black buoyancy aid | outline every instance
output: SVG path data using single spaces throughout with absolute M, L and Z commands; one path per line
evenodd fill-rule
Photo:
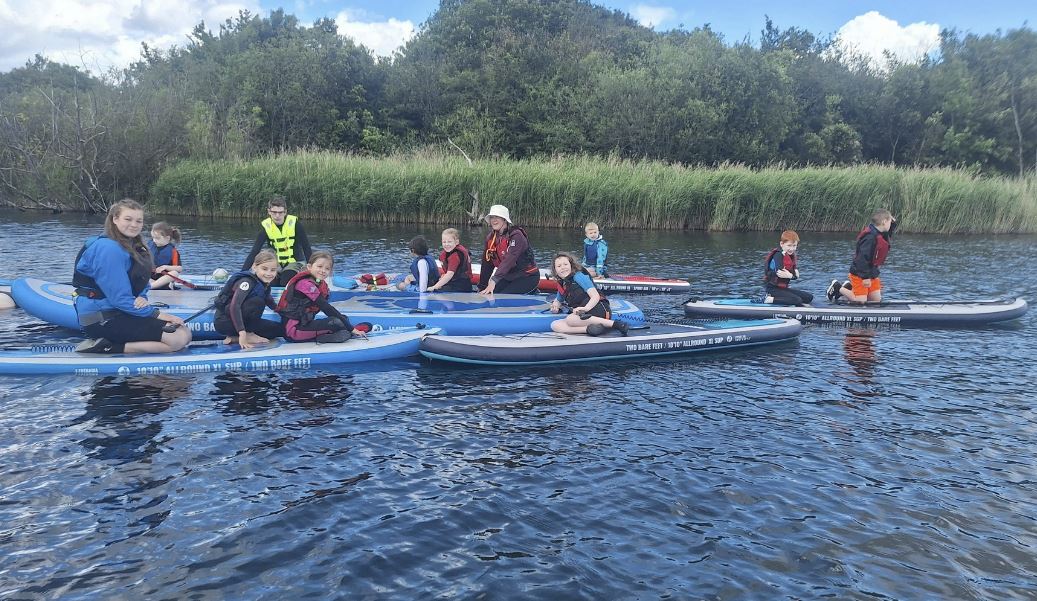
M 485 259 L 497 267 L 501 264 L 504 255 L 507 251 L 511 242 L 511 233 L 515 231 L 521 232 L 527 238 L 527 248 L 521 257 L 516 261 L 515 270 L 525 273 L 539 273 L 535 260 L 535 254 L 528 240 L 528 236 L 523 228 L 519 226 L 509 226 L 507 233 L 500 235 L 492 229 L 486 240 Z
M 452 279 L 442 288 L 449 291 L 456 291 L 471 292 L 472 288 L 471 273 L 471 259 L 469 254 L 463 246 L 457 245 L 452 251 L 443 253 L 442 260 L 444 273 L 447 269 L 448 261 L 450 256 L 456 254 L 459 258 L 458 267 Z
M 105 295 L 94 278 L 79 271 L 77 267 L 83 255 L 88 247 L 101 238 L 105 238 L 104 234 L 87 239 L 77 254 L 74 264 L 74 270 L 72 284 L 76 295 L 96 300 L 104 299 Z M 149 288 L 153 266 L 149 265 L 144 265 L 131 256 L 131 266 L 127 273 L 130 283 L 133 296 L 138 296 L 145 290 Z M 151 253 L 146 247 L 140 247 L 137 252 Z
M 779 267 L 779 269 L 783 268 L 794 274 L 797 268 L 797 259 L 795 254 L 791 255 L 785 255 L 783 250 L 779 247 L 774 249 L 768 254 L 765 262 L 764 279 L 765 283 L 781 288 L 787 288 L 791 279 L 778 277 L 776 273 L 770 270 L 770 265 L 776 254 L 782 257 L 782 263 Z
M 302 322 L 309 322 L 320 310 L 319 306 L 305 295 L 296 292 L 297 283 L 304 279 L 308 279 L 316 282 L 316 278 L 311 275 L 309 271 L 302 271 L 292 277 L 287 284 L 278 302 L 276 310 L 284 319 L 292 319 Z M 330 296 L 327 281 L 321 281 L 318 285 L 319 294 L 326 299 Z
M 585 306 L 590 299 L 588 292 L 574 280 L 575 273 L 558 281 L 558 294 L 562 297 L 564 304 L 572 309 Z M 606 308 L 609 308 L 608 300 L 604 294 L 599 289 L 599 302 L 604 304 Z M 589 271 L 582 267 L 580 272 L 591 278 Z
M 884 264 L 890 250 L 890 244 L 888 238 L 881 232 L 876 229 L 870 224 L 861 230 L 857 237 L 858 242 L 871 233 L 874 228 L 875 244 L 875 249 L 871 262 L 871 266 L 878 267 Z
M 254 297 L 265 297 L 268 293 L 268 288 L 252 271 L 240 271 L 230 276 L 230 277 L 214 301 L 217 311 L 225 311 L 235 293 L 235 290 L 242 279 L 249 279 L 252 283 L 247 299 Z

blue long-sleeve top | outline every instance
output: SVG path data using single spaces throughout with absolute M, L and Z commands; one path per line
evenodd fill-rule
M 594 267 L 596 274 L 603 275 L 607 273 L 607 264 L 608 245 L 604 237 L 600 237 L 596 240 L 592 240 L 588 238 L 584 238 L 584 264 Z
M 133 260 L 129 253 L 115 241 L 101 236 L 85 249 L 74 269 L 94 279 L 106 298 L 98 299 L 91 299 L 81 295 L 75 298 L 77 314 L 83 315 L 88 313 L 115 309 L 134 316 L 145 317 L 155 316 L 159 311 L 150 305 L 139 309 L 134 307 L 134 300 L 129 275 Z M 147 298 L 148 290 L 146 286 L 138 295 Z

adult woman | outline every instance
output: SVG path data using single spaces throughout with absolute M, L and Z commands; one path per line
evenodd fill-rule
M 492 229 L 486 240 L 481 266 L 479 290 L 480 294 L 487 295 L 495 293 L 511 293 L 524 294 L 536 291 L 539 283 L 539 270 L 536 264 L 533 250 L 530 246 L 524 229 L 513 225 L 508 208 L 502 205 L 493 205 L 486 216 L 486 220 Z
M 191 341 L 191 333 L 180 317 L 163 313 L 149 305 L 147 297 L 153 265 L 152 258 L 140 234 L 144 223 L 143 207 L 133 200 L 126 199 L 116 203 L 110 208 L 105 223 L 105 234 L 88 241 L 77 256 L 73 278 L 75 289 L 75 306 L 80 326 L 93 340 L 84 341 L 75 349 L 80 352 L 109 353 L 165 353 L 179 351 Z

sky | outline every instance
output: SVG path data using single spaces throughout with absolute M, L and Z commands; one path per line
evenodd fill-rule
M 101 73 L 111 67 L 122 68 L 139 57 L 142 41 L 155 48 L 185 45 L 188 33 L 202 20 L 211 31 L 243 10 L 264 15 L 279 7 L 308 24 L 321 17 L 335 18 L 341 34 L 349 36 L 381 56 L 388 56 L 415 33 L 439 6 L 438 0 L 109 0 L 0 0 L 0 73 L 23 65 L 36 54 Z M 746 40 L 757 44 L 768 15 L 778 28 L 797 27 L 823 37 L 832 36 L 855 51 L 879 59 L 886 50 L 909 62 L 937 49 L 939 32 L 946 27 L 982 35 L 1022 27 L 1037 28 L 1037 2 L 1016 0 L 806 0 L 777 2 L 760 0 L 730 1 L 600 0 L 594 3 L 627 13 L 644 25 L 661 32 L 679 27 L 690 29 L 707 24 L 730 44 Z

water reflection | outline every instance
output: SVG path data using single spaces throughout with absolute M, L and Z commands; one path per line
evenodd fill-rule
M 352 396 L 353 375 L 323 374 L 300 378 L 295 374 L 289 379 L 269 374 L 252 374 L 224 373 L 216 376 L 210 396 L 215 402 L 215 406 L 226 414 L 249 415 L 261 415 L 276 409 L 322 409 L 342 406 Z
M 843 341 L 844 354 L 847 362 L 851 367 L 856 375 L 859 383 L 868 385 L 873 384 L 877 366 L 879 362 L 875 347 L 876 330 L 872 329 L 849 329 L 846 334 Z
M 73 420 L 72 424 L 92 424 L 87 430 L 91 435 L 79 442 L 90 451 L 93 457 L 125 463 L 145 460 L 159 451 L 155 438 L 162 431 L 162 421 L 153 417 L 169 409 L 176 400 L 188 396 L 191 380 L 181 378 L 161 376 L 133 379 L 112 376 L 100 379 L 90 389 L 87 394 L 85 411 L 83 415 Z

